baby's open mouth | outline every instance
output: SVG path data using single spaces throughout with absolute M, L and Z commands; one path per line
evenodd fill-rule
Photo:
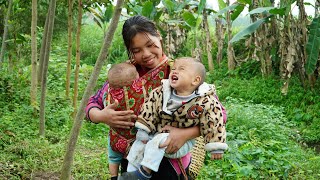
M 178 77 L 176 75 L 172 75 L 171 78 L 172 82 L 174 82 L 178 80 Z

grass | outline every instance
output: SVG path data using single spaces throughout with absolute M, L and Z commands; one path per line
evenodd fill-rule
M 312 150 L 300 145 L 297 141 L 302 137 L 298 132 L 296 122 L 288 120 L 285 115 L 286 108 L 268 103 L 257 103 L 250 100 L 241 100 L 231 97 L 237 94 L 233 87 L 238 86 L 237 91 L 241 91 L 240 83 L 248 89 L 254 89 L 259 80 L 258 78 L 251 83 L 240 79 L 234 80 L 212 79 L 207 80 L 216 82 L 218 92 L 228 111 L 228 141 L 230 148 L 222 161 L 212 161 L 207 160 L 198 179 L 254 179 L 258 178 L 273 179 L 319 179 L 320 159 Z M 1 89 L 1 104 L 3 108 L 1 114 L 0 135 L 0 179 L 27 179 L 40 176 L 53 179 L 58 177 L 65 152 L 66 145 L 72 125 L 70 115 L 72 111 L 71 103 L 63 98 L 63 92 L 58 93 L 54 89 L 62 90 L 64 87 L 59 76 L 50 76 L 46 107 L 46 134 L 44 138 L 38 137 L 38 118 L 34 116 L 32 107 L 28 105 L 29 101 L 28 96 L 29 91 L 27 87 L 29 82 L 27 75 L 23 76 L 2 74 L 0 81 L 6 85 L 7 89 Z M 109 179 L 106 149 L 107 126 L 100 124 L 96 125 L 85 121 L 83 125 L 77 145 L 72 174 L 75 179 Z M 264 91 L 272 91 L 269 81 L 260 79 L 260 84 L 264 84 L 263 88 L 270 87 Z M 265 100 L 265 94 L 262 92 L 251 95 Z M 63 74 L 62 68 L 53 68 L 56 74 Z M 93 69 L 89 66 L 82 66 L 82 71 L 86 72 L 86 68 Z M 28 74 L 29 68 L 23 68 L 24 74 Z M 60 67 L 58 60 L 53 65 Z M 83 74 L 80 78 L 86 78 Z
M 320 156 L 311 149 L 304 147 L 297 143 L 297 139 L 300 135 L 295 129 L 296 125 L 285 118 L 283 108 L 271 105 L 257 104 L 231 98 L 227 98 L 225 104 L 228 111 L 229 118 L 227 123 L 228 135 L 227 133 L 229 148 L 222 161 L 216 161 L 212 162 L 207 159 L 205 167 L 202 170 L 199 179 L 320 179 Z

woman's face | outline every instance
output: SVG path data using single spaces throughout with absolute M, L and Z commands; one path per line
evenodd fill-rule
M 159 37 L 153 36 L 148 33 L 138 33 L 133 37 L 130 51 L 133 53 L 134 58 L 135 62 L 143 67 L 151 68 L 155 68 L 160 62 L 162 57 L 162 48 L 161 44 L 160 39 Z

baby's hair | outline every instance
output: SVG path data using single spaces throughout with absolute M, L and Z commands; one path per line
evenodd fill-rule
M 135 66 L 129 63 L 125 62 L 123 63 L 115 64 L 109 69 L 108 74 L 108 80 L 110 87 L 114 88 L 126 86 L 131 84 L 133 80 L 134 80 L 139 76 Z
M 192 61 L 194 64 L 196 72 L 197 73 L 200 75 L 201 79 L 200 85 L 201 84 L 205 81 L 206 75 L 206 71 L 205 67 L 200 60 L 197 59 L 192 57 L 180 57 L 176 59 L 176 61 L 179 60 L 186 59 L 184 60 Z

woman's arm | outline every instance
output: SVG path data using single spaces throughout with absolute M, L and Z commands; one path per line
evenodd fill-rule
M 177 128 L 170 126 L 166 125 L 162 130 L 165 131 L 169 131 L 170 134 L 165 142 L 159 146 L 161 148 L 167 146 L 166 151 L 166 153 L 170 154 L 175 153 L 189 140 L 193 139 L 199 136 L 200 136 L 200 131 L 199 126 L 192 127 L 188 128 L 180 129 L 182 128 Z

